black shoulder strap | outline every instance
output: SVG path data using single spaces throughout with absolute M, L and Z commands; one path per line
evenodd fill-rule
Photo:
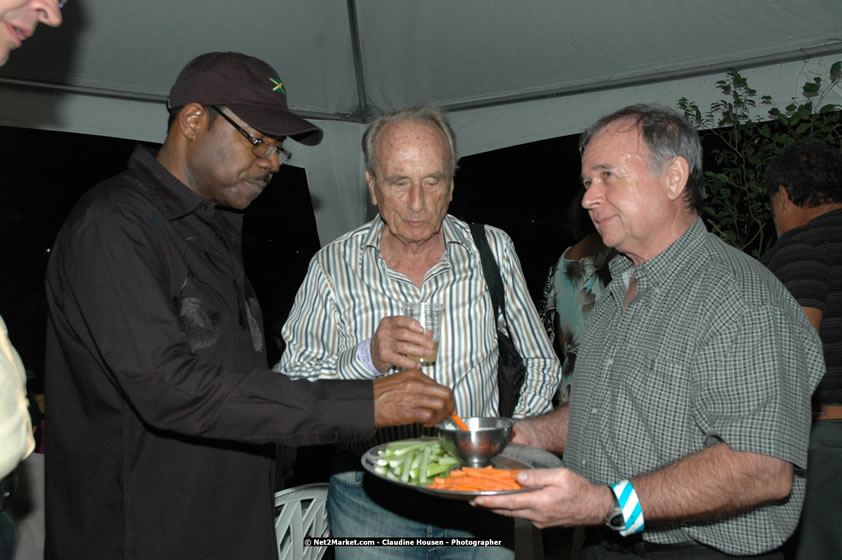
M 488 243 L 484 224 L 475 223 L 471 223 L 470 226 L 472 236 L 478 248 L 482 263 L 484 277 L 490 293 L 496 318 L 501 307 L 505 317 L 504 295 L 502 279 L 500 274 L 498 265 Z

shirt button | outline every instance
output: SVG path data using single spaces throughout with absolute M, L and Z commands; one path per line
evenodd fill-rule
M 597 414 L 599 410 L 599 409 L 595 407 L 594 408 L 593 407 L 591 411 L 592 413 L 593 414 Z
M 614 364 L 614 359 L 612 358 L 608 358 L 606 361 L 606 365 L 610 366 Z
M 582 461 L 582 465 L 585 466 L 586 466 L 588 462 L 587 459 L 583 459 Z

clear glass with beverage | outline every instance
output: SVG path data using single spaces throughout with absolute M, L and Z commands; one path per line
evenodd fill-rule
M 413 318 L 419 321 L 427 334 L 432 337 L 434 346 L 433 351 L 429 356 L 419 356 L 408 354 L 407 357 L 413 360 L 423 363 L 432 363 L 436 361 L 440 338 L 443 312 L 443 305 L 434 303 L 402 303 L 402 314 Z

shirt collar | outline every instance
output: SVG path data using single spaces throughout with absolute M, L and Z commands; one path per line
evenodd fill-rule
M 448 250 L 452 246 L 460 246 L 470 251 L 474 251 L 474 246 L 471 242 L 470 230 L 464 227 L 464 222 L 461 222 L 454 217 L 448 214 L 445 218 L 443 222 L 442 230 L 444 234 L 445 245 Z
M 198 208 L 207 202 L 173 175 L 158 162 L 151 150 L 141 146 L 137 146 L 132 154 L 128 164 L 129 169 L 140 176 L 142 184 L 147 188 L 155 192 L 156 204 L 160 205 L 161 212 L 170 220 L 174 220 L 194 212 Z
M 648 288 L 668 284 L 678 272 L 688 261 L 698 258 L 697 253 L 707 239 L 708 231 L 701 217 L 697 217 L 693 223 L 681 236 L 662 252 L 638 265 L 635 271 L 639 291 L 643 291 Z M 621 278 L 633 265 L 631 259 L 623 255 L 622 258 L 611 259 L 609 265 L 613 278 Z
M 835 221 L 842 213 L 842 209 L 836 209 L 824 213 L 817 216 L 805 223 L 791 229 L 781 235 L 778 240 L 784 239 L 797 234 L 807 228 L 813 226 L 821 224 L 825 220 Z
M 458 244 L 466 247 L 470 249 L 471 245 L 468 241 L 464 228 L 459 228 L 457 219 L 448 214 L 445 217 L 442 224 L 442 229 L 446 248 L 451 244 Z M 374 219 L 370 221 L 368 231 L 363 241 L 362 246 L 366 248 L 371 248 L 379 251 L 380 247 L 381 231 L 387 225 L 379 213 Z
M 469 252 L 474 252 L 473 245 L 469 240 L 470 232 L 464 223 L 447 213 L 442 222 L 442 232 L 444 236 L 444 259 L 450 266 L 451 260 L 451 249 L 460 247 Z M 362 271 L 365 266 L 363 262 L 366 258 L 376 259 L 380 254 L 380 234 L 386 226 L 386 223 L 381 215 L 377 214 L 368 224 L 368 230 L 364 235 L 358 265 Z

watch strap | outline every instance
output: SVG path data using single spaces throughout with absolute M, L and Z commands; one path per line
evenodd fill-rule
M 632 483 L 628 480 L 624 480 L 610 485 L 612 491 L 619 505 L 625 525 L 623 529 L 618 532 L 622 536 L 627 536 L 642 532 L 644 528 L 644 520 L 641 507 L 636 493 Z
M 622 514 L 622 510 L 616 497 L 613 492 L 611 485 L 606 485 L 611 491 L 615 507 L 609 512 L 604 521 L 604 524 L 609 528 L 615 531 L 625 530 L 625 521 Z

